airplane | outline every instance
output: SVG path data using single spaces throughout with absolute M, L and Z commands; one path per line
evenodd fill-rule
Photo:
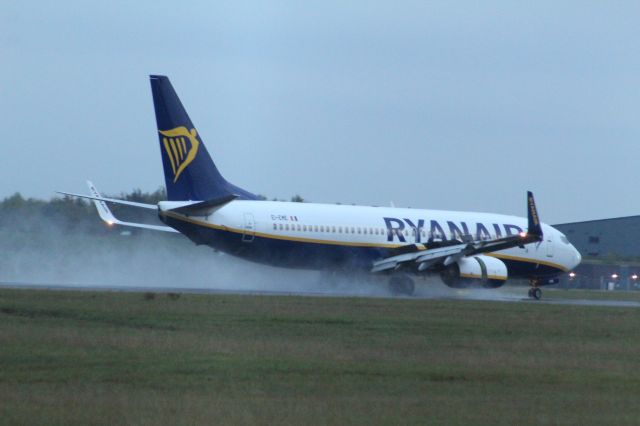
M 454 288 L 499 288 L 510 277 L 530 280 L 529 298 L 541 299 L 541 286 L 556 283 L 558 276 L 575 268 L 581 261 L 580 254 L 562 232 L 540 222 L 533 194 L 527 192 L 527 218 L 497 214 L 347 205 L 268 201 L 227 181 L 219 172 L 168 78 L 160 75 L 151 75 L 150 79 L 164 173 L 167 199 L 154 205 L 103 197 L 89 181 L 90 195 L 57 191 L 61 194 L 93 200 L 100 216 L 107 223 L 167 232 L 179 232 L 198 245 L 207 245 L 219 251 L 251 261 L 278 267 L 317 270 L 333 273 L 359 273 L 388 276 L 388 283 L 393 295 L 411 296 L 415 290 L 414 277 L 438 274 L 445 284 Z M 106 203 L 121 204 L 156 211 L 164 226 L 119 221 L 111 212 Z

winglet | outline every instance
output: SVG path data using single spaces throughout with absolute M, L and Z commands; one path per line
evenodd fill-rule
M 116 218 L 111 211 L 93 183 L 87 180 L 87 184 L 92 195 L 93 201 L 96 208 L 101 219 L 110 226 L 119 225 L 167 232 L 177 233 L 178 231 L 172 228 L 166 226 L 136 223 L 122 221 Z
M 543 234 L 533 194 L 531 191 L 527 191 L 528 224 L 527 235 L 538 237 L 541 241 Z
M 112 213 L 104 201 L 94 199 L 93 201 L 96 208 L 101 219 L 105 222 L 110 226 L 118 222 L 119 222 Z M 87 180 L 87 184 L 89 188 L 90 192 L 92 196 L 100 198 L 102 197 L 92 182 Z

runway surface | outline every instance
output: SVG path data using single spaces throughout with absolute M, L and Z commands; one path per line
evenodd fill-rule
M 513 287 L 490 290 L 451 289 L 443 286 L 417 286 L 415 296 L 393 296 L 385 289 L 377 288 L 366 288 L 364 292 L 362 286 L 350 289 L 344 286 L 338 288 L 316 289 L 260 289 L 242 288 L 238 289 L 195 286 L 173 287 L 169 286 L 131 285 L 98 285 L 0 282 L 0 288 L 52 290 L 61 291 L 110 291 L 207 294 L 227 294 L 277 296 L 332 297 L 353 297 L 452 300 L 464 300 L 487 301 L 510 303 L 525 303 L 559 305 L 625 308 L 640 308 L 640 301 L 600 299 L 589 299 L 559 298 L 556 291 L 553 297 L 543 298 L 539 300 L 530 299 L 526 297 L 527 287 Z

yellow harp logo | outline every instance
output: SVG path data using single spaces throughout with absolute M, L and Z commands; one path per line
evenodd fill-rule
M 159 133 L 163 135 L 162 141 L 171 165 L 174 176 L 174 184 L 180 175 L 189 164 L 195 159 L 199 145 L 197 138 L 197 131 L 193 128 L 189 131 L 186 127 L 181 126 L 173 129 L 163 131 L 159 129 Z

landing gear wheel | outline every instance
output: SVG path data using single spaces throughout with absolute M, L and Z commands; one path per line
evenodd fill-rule
M 541 289 L 536 287 L 530 290 L 533 298 L 537 300 L 540 300 L 542 293 Z
M 393 275 L 389 281 L 389 285 L 391 290 L 394 295 L 405 295 L 410 296 L 414 294 L 415 286 L 413 280 L 407 275 L 402 274 L 400 275 Z
M 530 287 L 528 293 L 529 298 L 535 299 L 536 300 L 540 300 L 542 293 L 541 289 L 538 286 L 540 282 L 538 279 L 531 279 L 529 282 Z

